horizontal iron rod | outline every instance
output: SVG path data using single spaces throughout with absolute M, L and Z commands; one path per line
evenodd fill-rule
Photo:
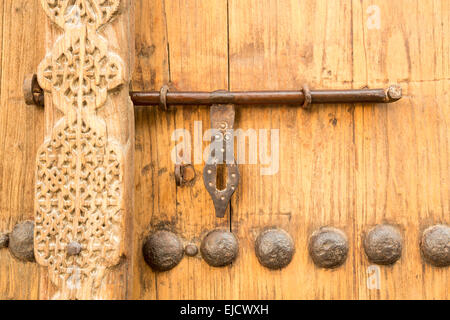
M 302 105 L 305 101 L 305 95 L 303 91 L 253 91 L 231 92 L 226 91 L 206 92 L 183 92 L 169 91 L 166 96 L 166 105 L 203 105 L 224 104 L 247 105 L 275 104 L 290 105 Z M 310 90 L 311 104 L 340 103 L 392 103 L 402 98 L 401 87 L 395 85 L 385 89 L 338 90 Z M 161 102 L 161 93 L 156 91 L 147 92 L 130 92 L 131 99 L 136 106 L 142 106 L 159 105 Z
M 305 85 L 304 89 L 297 91 L 247 91 L 233 92 L 225 91 L 203 92 L 192 92 L 170 91 L 166 85 L 160 92 L 156 91 L 140 91 L 142 92 L 131 91 L 130 94 L 131 99 L 136 106 L 142 106 L 161 105 L 165 108 L 169 105 L 206 105 L 223 104 L 246 105 L 302 105 L 305 107 L 311 104 L 340 103 L 389 103 L 394 102 L 402 98 L 402 90 L 400 86 L 396 85 L 392 85 L 386 89 L 333 90 L 309 90 Z M 44 93 L 38 82 L 35 74 L 28 75 L 24 82 L 24 96 L 27 104 L 44 105 Z

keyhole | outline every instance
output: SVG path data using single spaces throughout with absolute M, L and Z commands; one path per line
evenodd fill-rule
M 226 164 L 218 164 L 217 167 L 216 186 L 216 188 L 220 191 L 224 191 L 227 187 L 227 185 L 228 169 Z

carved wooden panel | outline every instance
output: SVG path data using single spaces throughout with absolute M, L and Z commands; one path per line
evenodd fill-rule
M 60 289 L 56 298 L 97 298 L 96 293 L 102 282 L 106 269 L 118 264 L 123 254 L 124 230 L 126 208 L 124 173 L 125 146 L 108 134 L 107 122 L 96 113 L 105 105 L 111 91 L 123 89 L 128 80 L 124 70 L 124 61 L 109 49 L 109 43 L 101 34 L 100 28 L 109 23 L 118 12 L 120 0 L 40 0 L 48 18 L 65 31 L 38 67 L 38 80 L 43 89 L 48 93 L 54 107 L 63 113 L 63 117 L 57 121 L 49 136 L 38 151 L 35 196 L 35 256 L 39 264 L 48 267 L 50 279 Z

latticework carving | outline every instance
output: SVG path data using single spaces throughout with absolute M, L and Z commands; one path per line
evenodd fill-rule
M 77 292 L 95 291 L 100 285 L 106 269 L 119 263 L 122 252 L 123 230 L 123 152 L 121 146 L 107 136 L 107 130 L 104 120 L 96 116 L 96 110 L 105 104 L 109 91 L 124 83 L 123 62 L 120 57 L 108 51 L 108 42 L 98 34 L 97 29 L 110 20 L 117 11 L 121 0 L 41 0 L 44 8 L 50 19 L 64 29 L 64 33 L 40 65 L 38 71 L 38 80 L 43 89 L 51 93 L 53 105 L 65 114 L 52 130 L 51 136 L 39 149 L 37 160 L 35 217 L 35 252 L 37 263 L 48 267 L 52 282 L 59 287 L 61 296 L 77 296 Z M 75 242 L 81 249 L 80 254 L 74 254 L 66 248 Z
M 59 26 L 64 29 L 69 24 L 80 24 L 98 29 L 103 25 L 109 22 L 117 12 L 120 4 L 120 0 L 41 0 L 43 8 L 50 19 Z
M 100 107 L 105 103 L 108 91 L 115 88 L 123 83 L 122 61 L 118 56 L 107 51 L 107 42 L 94 31 L 82 26 L 69 28 L 64 37 L 59 39 L 51 52 L 40 65 L 38 69 L 39 81 L 42 88 L 52 93 L 54 103 L 62 112 L 67 114 L 70 110 L 79 108 L 88 109 L 89 113 L 94 113 L 96 108 Z

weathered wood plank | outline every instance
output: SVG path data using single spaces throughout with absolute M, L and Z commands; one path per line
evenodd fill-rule
M 153 226 L 153 221 L 161 217 L 162 221 L 166 212 L 174 212 L 176 203 L 176 193 L 173 181 L 169 151 L 174 145 L 170 140 L 170 134 L 175 128 L 174 115 L 161 112 L 156 108 L 136 108 L 136 155 L 135 178 L 136 194 L 134 220 L 135 224 L 134 236 L 133 275 L 133 288 L 132 297 L 136 299 L 157 299 L 157 275 L 151 271 L 143 259 L 142 248 L 143 242 Z M 169 82 L 169 64 L 167 46 L 167 36 L 164 1 L 135 1 L 136 42 L 136 63 L 133 78 L 133 90 L 158 90 L 165 84 Z
M 24 75 L 35 72 L 38 62 L 45 53 L 43 44 L 44 28 L 43 23 L 44 15 L 37 0 L 25 1 L 7 0 L 0 3 L 0 22 L 2 38 L 0 42 L 1 63 L 0 133 L 0 231 L 11 231 L 15 225 L 26 220 L 33 220 L 34 179 L 35 157 L 37 149 L 42 142 L 44 129 L 43 125 L 44 115 L 42 109 L 26 106 L 23 99 L 22 86 Z M 7 250 L 0 250 L 0 297 L 4 299 L 37 299 L 39 295 L 39 269 L 36 264 L 20 262 L 12 257 Z
M 233 269 L 233 287 L 237 288 L 236 297 L 248 299 L 300 299 L 357 298 L 358 291 L 352 278 L 354 270 L 353 243 L 347 263 L 341 268 L 331 271 L 321 270 L 315 267 L 308 255 L 307 248 L 308 238 L 311 233 L 323 226 L 332 226 L 344 229 L 350 240 L 354 238 L 354 155 L 351 107 L 332 105 L 327 107 L 317 106 L 310 112 L 294 108 L 240 108 L 238 127 L 242 129 L 279 129 L 280 147 L 275 149 L 280 154 L 279 169 L 274 175 L 262 176 L 261 171 L 266 165 L 241 165 L 242 182 L 234 202 L 233 232 L 238 233 L 243 254 Z M 351 5 L 347 2 L 311 1 L 236 1 L 230 0 L 230 77 L 232 90 L 299 89 L 307 82 L 312 88 L 346 88 L 352 81 Z M 259 264 L 254 252 L 254 245 L 257 235 L 268 227 L 278 227 L 287 231 L 294 239 L 297 251 L 292 262 L 286 269 L 279 271 L 270 271 Z
M 435 224 L 450 224 L 449 149 L 449 97 L 446 89 L 449 85 L 449 5 L 448 1 L 353 1 L 354 55 L 354 72 L 355 88 L 366 85 L 381 86 L 394 82 L 400 83 L 404 91 L 404 99 L 392 106 L 379 105 L 355 108 L 355 143 L 357 152 L 356 175 L 356 195 L 358 247 L 362 248 L 362 235 L 376 224 L 389 223 L 399 226 L 405 242 L 403 257 L 392 267 L 380 267 L 379 290 L 369 290 L 366 284 L 367 276 L 365 272 L 370 264 L 360 248 L 357 255 L 360 293 L 361 299 L 448 299 L 448 287 L 450 283 L 449 268 L 433 268 L 422 260 L 419 247 L 419 240 L 424 229 Z
M 168 40 L 170 44 L 171 77 L 174 87 L 179 90 L 214 90 L 227 89 L 228 85 L 227 17 L 227 1 L 223 0 L 206 1 L 182 1 L 178 4 L 174 1 L 166 2 L 168 25 Z M 220 268 L 213 268 L 207 265 L 203 260 L 196 258 L 186 258 L 180 272 L 181 277 L 177 279 L 168 277 L 164 278 L 166 285 L 158 286 L 158 293 L 163 297 L 170 299 L 186 299 L 192 297 L 196 299 L 213 299 L 218 296 L 226 298 L 233 298 L 230 280 L 232 267 Z M 197 177 L 193 187 L 177 188 L 177 207 L 176 216 L 183 231 L 183 238 L 188 242 L 193 242 L 200 248 L 201 241 L 208 233 L 216 228 L 230 229 L 230 218 L 229 214 L 223 219 L 216 218 L 212 200 L 206 190 L 202 179 L 205 158 L 202 163 L 195 166 Z M 184 108 L 176 113 L 176 128 L 187 129 L 191 134 L 194 147 L 194 122 L 201 122 L 203 129 L 202 136 L 211 126 L 210 109 L 206 107 L 199 107 L 195 109 Z M 205 140 L 202 150 L 209 144 Z
M 138 44 L 138 58 L 143 59 L 134 78 L 134 87 L 149 90 L 158 90 L 170 81 L 170 88 L 177 90 L 214 90 L 227 88 L 227 33 L 226 0 L 212 1 L 168 1 L 154 2 L 138 1 L 137 36 L 142 42 Z M 210 127 L 209 109 L 203 107 L 172 110 L 164 113 L 155 108 L 151 110 L 138 109 L 137 118 L 137 179 L 136 218 L 137 232 L 135 241 L 141 246 L 148 233 L 161 228 L 168 229 L 180 236 L 185 243 L 193 242 L 198 245 L 207 232 L 217 227 L 229 228 L 229 219 L 216 220 L 213 204 L 204 187 L 202 177 L 203 163 L 195 166 L 197 178 L 192 187 L 176 188 L 174 174 L 175 164 L 171 158 L 172 151 L 180 141 L 172 141 L 171 137 L 176 129 L 187 129 L 194 136 L 194 121 L 201 121 L 205 131 Z M 176 299 L 208 299 L 216 297 L 231 297 L 227 269 L 216 270 L 209 267 L 200 258 L 185 258 L 175 269 L 166 273 L 154 273 L 145 263 L 139 248 L 136 258 L 136 269 L 139 273 L 140 284 L 136 280 L 134 296 L 141 298 Z M 142 57 L 141 52 L 151 52 Z

